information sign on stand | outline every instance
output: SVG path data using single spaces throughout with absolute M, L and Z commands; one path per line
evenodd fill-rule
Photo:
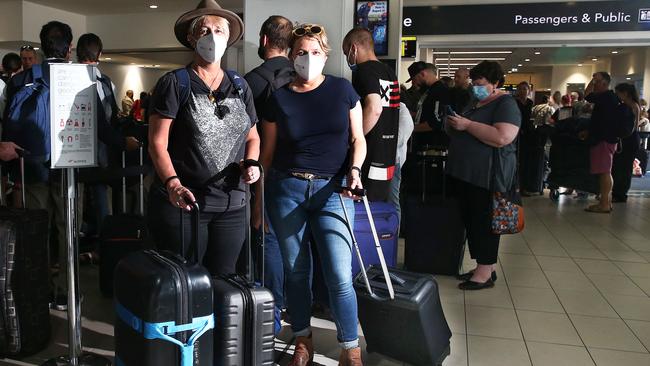
M 91 65 L 77 64 L 51 64 L 50 68 L 51 152 L 51 168 L 75 168 L 96 166 L 97 148 L 97 114 L 95 108 L 97 108 L 97 92 L 95 67 Z

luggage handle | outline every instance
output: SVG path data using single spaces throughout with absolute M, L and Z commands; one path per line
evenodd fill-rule
M 191 222 L 193 234 L 193 238 L 191 241 L 191 246 L 190 251 L 187 256 L 190 257 L 192 262 L 198 264 L 198 246 L 200 226 L 200 205 L 195 201 L 193 202 L 187 202 L 187 204 L 191 205 L 191 209 L 190 213 L 193 217 L 191 218 Z M 179 208 L 180 218 L 181 246 L 181 252 L 183 257 L 187 260 L 186 253 L 186 249 L 184 224 L 184 210 Z
M 357 258 L 359 262 L 362 275 L 369 294 L 374 298 L 380 300 L 384 300 L 372 291 L 361 253 L 348 216 L 342 193 L 344 191 L 349 191 L 356 195 L 360 195 L 365 207 L 376 248 L 388 292 L 391 300 L 395 299 L 395 294 L 392 283 L 392 278 L 390 274 L 383 254 L 383 250 L 380 244 L 379 240 L 372 216 L 365 190 L 355 189 L 351 189 L 348 187 L 338 187 L 335 192 L 339 193 L 339 198 L 342 206 L 347 227 L 352 239 L 353 245 L 357 254 Z
M 143 152 L 143 145 L 141 142 L 139 145 L 139 162 L 141 170 L 139 176 L 139 211 L 141 216 L 144 216 L 144 176 L 142 170 L 144 165 Z M 122 212 L 126 214 L 126 175 L 124 171 L 126 168 L 126 151 L 123 149 L 122 154 Z
M 258 255 L 258 260 L 260 263 L 260 282 L 263 287 L 265 283 L 265 264 L 264 260 L 265 250 L 265 203 L 264 170 L 262 165 L 258 160 L 250 159 L 246 159 L 242 161 L 243 168 L 258 167 L 260 171 L 260 177 L 257 182 L 260 187 L 260 203 L 262 211 L 260 230 L 261 241 L 260 245 L 261 255 Z M 248 200 L 246 207 L 246 217 L 245 222 L 247 233 L 247 255 L 248 279 L 251 283 L 255 281 L 255 272 L 252 257 L 252 243 L 251 218 L 250 187 L 246 184 L 246 200 Z
M 30 153 L 27 151 L 21 150 L 17 150 L 17 154 L 19 157 L 20 172 L 21 178 L 21 193 L 22 205 L 23 209 L 26 209 L 26 202 L 25 181 L 25 164 L 24 157 L 25 153 Z

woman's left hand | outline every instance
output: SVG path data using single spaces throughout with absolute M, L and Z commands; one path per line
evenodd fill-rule
M 466 118 L 459 115 L 451 115 L 447 116 L 447 124 L 452 128 L 458 131 L 463 131 L 467 130 L 467 129 L 472 122 L 472 121 Z
M 242 173 L 242 178 L 246 184 L 252 184 L 258 181 L 260 177 L 260 171 L 259 167 L 255 166 L 244 167 L 243 162 L 240 165 L 240 166 Z

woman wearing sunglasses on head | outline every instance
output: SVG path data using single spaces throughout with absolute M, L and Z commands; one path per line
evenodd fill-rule
M 160 79 L 153 94 L 149 136 L 150 144 L 149 150 L 157 175 L 150 192 L 148 218 L 150 231 L 158 247 L 180 253 L 181 243 L 179 209 L 190 210 L 192 201 L 197 201 L 202 209 L 198 242 L 199 259 L 213 275 L 234 273 L 236 262 L 245 239 L 245 184 L 251 184 L 260 178 L 258 167 L 244 169 L 241 164 L 242 159 L 257 159 L 259 154 L 259 137 L 254 125 L 257 121 L 252 95 L 243 78 L 229 74 L 221 68 L 220 60 L 227 47 L 240 39 L 243 31 L 242 20 L 235 14 L 222 8 L 213 0 L 203 0 L 197 9 L 184 14 L 176 21 L 175 34 L 180 43 L 194 51 L 194 61 L 183 70 L 169 73 Z M 184 215 L 185 238 L 191 238 L 190 215 Z
M 290 366 L 311 365 L 314 355 L 310 325 L 312 297 L 311 288 L 312 258 L 310 247 L 311 238 L 317 247 L 330 299 L 331 310 L 336 323 L 338 340 L 342 349 L 340 365 L 361 365 L 361 354 L 358 342 L 357 302 L 352 283 L 351 267 L 352 241 L 346 225 L 342 206 L 335 189 L 342 185 L 361 189 L 360 168 L 367 152 L 362 129 L 362 112 L 358 96 L 349 81 L 322 73 L 330 49 L 323 26 L 305 24 L 294 29 L 290 56 L 297 74 L 295 81 L 276 91 L 272 96 L 264 117 L 261 162 L 267 170 L 267 210 L 280 244 L 286 276 L 287 303 L 296 340 L 295 351 Z M 347 206 L 349 218 L 355 214 L 351 200 Z

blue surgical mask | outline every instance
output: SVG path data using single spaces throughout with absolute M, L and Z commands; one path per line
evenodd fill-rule
M 357 71 L 358 67 L 358 66 L 356 63 L 356 50 L 355 48 L 354 62 L 351 62 L 350 60 L 350 56 L 352 56 L 352 45 L 351 45 L 347 56 L 346 59 L 346 61 L 348 65 L 352 72 L 353 72 Z
M 475 96 L 479 101 L 483 101 L 484 100 L 490 96 L 490 92 L 488 91 L 486 86 L 480 85 L 474 85 L 473 88 L 473 92 Z

